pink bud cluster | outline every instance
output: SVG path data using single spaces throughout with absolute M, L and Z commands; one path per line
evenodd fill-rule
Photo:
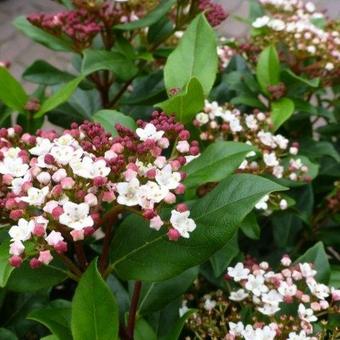
M 272 125 L 270 113 L 264 113 L 256 110 L 251 114 L 244 114 L 228 103 L 221 107 L 217 102 L 210 102 L 206 101 L 204 111 L 197 114 L 193 123 L 201 130 L 200 136 L 201 140 L 209 142 L 222 139 L 243 142 L 255 147 L 262 153 L 259 159 L 254 151 L 250 152 L 242 163 L 239 168 L 239 172 L 250 172 L 256 174 L 261 174 L 265 173 L 270 174 L 278 178 L 287 178 L 293 181 L 310 181 L 308 174 L 308 168 L 297 155 L 299 150 L 299 143 L 293 143 L 289 145 L 289 140 L 279 134 L 271 133 Z
M 68 242 L 82 240 L 100 228 L 106 211 L 118 208 L 132 210 L 150 221 L 150 227 L 156 230 L 166 230 L 170 240 L 177 240 L 181 237 L 188 238 L 197 225 L 190 217 L 190 212 L 185 204 L 179 204 L 173 209 L 169 220 L 164 220 L 160 215 L 160 204 L 176 204 L 177 196 L 184 193 L 185 187 L 182 183 L 186 173 L 181 172 L 181 167 L 199 155 L 198 142 L 189 142 L 190 134 L 182 124 L 176 123 L 174 118 L 163 113 L 154 112 L 151 123 L 139 121 L 139 128 L 134 132 L 118 124 L 116 128 L 118 135 L 114 137 L 108 133 L 97 123 L 85 122 L 79 126 L 75 123 L 60 136 L 54 131 L 38 131 L 36 135 L 23 133 L 19 125 L 8 129 L 0 128 L 0 204 L 1 212 L 0 223 L 9 224 L 11 264 L 18 267 L 25 258 L 31 258 L 31 267 L 49 263 L 53 258 L 52 252 L 67 252 Z
M 229 293 L 220 290 L 204 295 L 199 304 L 198 312 L 193 315 L 188 324 L 190 329 L 203 338 L 208 335 L 212 338 L 229 340 L 240 339 L 252 340 L 257 339 L 285 339 L 289 340 L 324 339 L 323 335 L 327 328 L 327 316 L 339 313 L 340 309 L 340 291 L 317 281 L 316 278 L 317 272 L 310 263 L 301 263 L 293 264 L 289 256 L 285 255 L 281 260 L 280 270 L 276 271 L 272 270 L 267 262 L 258 263 L 253 258 L 246 258 L 246 260 L 228 268 L 225 278 L 230 289 Z M 251 316 L 247 324 L 242 312 L 245 307 Z M 185 300 L 180 313 L 187 311 L 189 301 Z M 317 322 L 322 320 L 322 326 Z
M 216 3 L 211 0 L 199 0 L 199 5 L 198 3 L 199 10 L 205 13 L 207 19 L 212 26 L 215 27 L 219 25 L 228 17 L 228 13 L 225 11 L 221 5 Z

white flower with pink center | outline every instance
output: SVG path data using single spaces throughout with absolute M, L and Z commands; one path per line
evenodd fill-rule
M 66 202 L 63 206 L 64 213 L 60 215 L 59 220 L 60 223 L 65 225 L 72 229 L 77 230 L 81 230 L 86 227 L 90 227 L 93 226 L 94 222 L 92 218 L 89 214 L 90 208 L 88 204 L 84 203 L 77 204 L 72 202 Z

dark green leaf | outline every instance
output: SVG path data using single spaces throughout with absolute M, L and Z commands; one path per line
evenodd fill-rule
M 244 160 L 246 155 L 250 152 L 254 150 L 254 148 L 244 143 L 219 141 L 221 142 L 216 142 L 208 146 L 206 150 L 204 150 L 200 156 L 189 163 L 184 169 L 187 175 L 185 180 L 185 184 L 188 188 L 209 182 L 217 182 L 234 172 Z
M 133 215 L 125 219 L 119 228 L 112 244 L 112 267 L 122 278 L 134 280 L 157 281 L 168 279 L 179 274 L 189 268 L 202 263 L 208 259 L 214 252 L 223 247 L 234 234 L 236 229 L 246 215 L 248 215 L 258 201 L 265 195 L 273 191 L 285 190 L 285 188 L 261 177 L 244 174 L 240 175 L 233 175 L 225 179 L 212 191 L 194 205 L 191 210 L 191 216 L 198 226 L 188 239 L 182 239 L 176 242 L 169 241 L 165 234 L 166 230 L 157 232 L 149 228 L 148 223 L 141 218 Z
M 259 225 L 257 221 L 256 215 L 255 213 L 251 213 L 243 220 L 240 226 L 240 228 L 245 235 L 251 239 L 256 240 L 258 240 L 260 237 L 261 230 Z
M 288 86 L 293 82 L 297 82 L 303 85 L 306 85 L 313 88 L 317 88 L 318 87 L 320 83 L 320 79 L 319 78 L 315 78 L 310 80 L 301 76 L 296 75 L 293 71 L 289 69 L 285 69 L 282 73 L 282 79 L 286 82 Z
M 176 340 L 180 339 L 181 334 L 184 327 L 188 318 L 194 313 L 197 311 L 194 309 L 192 309 L 188 311 L 179 319 L 170 333 L 164 337 L 161 338 L 161 340 Z
M 179 45 L 170 55 L 165 66 L 164 73 L 165 84 L 168 92 L 172 89 L 176 88 L 183 89 L 192 77 L 196 77 L 202 85 L 205 95 L 208 95 L 214 83 L 216 75 L 218 62 L 216 36 L 203 14 L 201 14 L 194 19 L 191 23 L 181 39 Z
M 255 96 L 237 96 L 239 97 L 234 97 L 230 102 L 235 105 L 244 105 L 249 106 L 254 108 L 265 109 L 265 107 L 261 101 Z
M 269 94 L 268 90 L 268 86 L 277 84 L 280 80 L 280 65 L 278 55 L 276 50 L 274 46 L 270 46 L 263 50 L 259 56 L 257 65 L 256 70 L 257 79 L 262 89 L 265 94 Z
M 72 310 L 71 327 L 74 340 L 113 340 L 118 339 L 119 320 L 117 303 L 109 288 L 98 271 L 96 265 L 96 259 L 90 265 L 80 280 L 73 299 L 72 306 Z
M 134 119 L 124 114 L 114 110 L 101 110 L 94 114 L 92 118 L 95 122 L 99 122 L 105 129 L 105 130 L 109 132 L 114 136 L 118 135 L 115 126 L 116 124 L 120 124 L 134 131 L 137 127 L 136 123 L 135 123 Z
M 72 336 L 70 327 L 71 313 L 71 302 L 64 300 L 53 300 L 49 305 L 42 309 L 32 311 L 28 316 L 28 319 L 34 320 L 41 323 L 47 327 L 52 333 L 54 335 L 63 340 L 72 340 Z
M 10 73 L 6 68 L 0 66 L 0 101 L 1 101 L 10 108 L 17 111 L 23 111 L 26 103 L 28 99 L 28 97 L 25 91 L 21 85 Z
M 9 243 L 5 241 L 1 243 L 0 248 L 0 288 L 1 288 L 5 287 L 9 278 L 11 274 L 14 269 L 9 263 Z
M 271 116 L 274 128 L 274 130 L 277 130 L 285 121 L 289 119 L 294 112 L 294 107 L 295 109 L 294 103 L 291 99 L 287 98 L 282 98 L 277 101 L 272 102 L 271 105 L 271 109 L 272 111 Z
M 37 60 L 27 68 L 23 74 L 23 78 L 28 81 L 40 84 L 47 85 L 53 85 L 69 81 L 75 78 L 72 74 L 62 71 L 50 64 L 43 60 Z
M 156 334 L 150 325 L 143 319 L 139 318 L 136 323 L 134 333 L 134 340 L 157 340 L 157 338 Z
M 185 124 L 191 122 L 196 114 L 203 108 L 204 104 L 204 98 L 203 89 L 198 79 L 196 78 L 192 78 L 185 89 L 185 93 L 181 93 L 161 103 L 156 104 L 155 106 L 160 108 L 169 115 L 175 113 L 177 120 Z
M 17 336 L 11 331 L 7 329 L 3 328 L 0 328 L 0 339 L 3 340 L 18 340 Z
M 123 80 L 127 80 L 134 77 L 138 70 L 136 66 L 133 61 L 129 59 L 123 54 L 119 52 L 115 52 L 103 50 L 95 50 L 89 49 L 84 51 L 84 56 L 82 64 L 82 74 L 88 75 L 97 71 L 104 70 L 108 70 L 113 72 L 118 78 Z
M 72 51 L 72 45 L 70 40 L 63 39 L 55 36 L 46 32 L 39 28 L 31 24 L 24 16 L 19 16 L 21 17 L 16 18 L 14 22 L 15 27 L 19 30 L 24 34 L 33 40 L 44 45 L 53 50 L 58 51 Z

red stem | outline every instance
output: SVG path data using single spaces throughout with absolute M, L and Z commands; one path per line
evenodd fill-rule
M 133 340 L 134 338 L 134 333 L 136 317 L 137 310 L 142 286 L 142 282 L 140 281 L 136 281 L 134 286 L 134 290 L 133 295 L 131 301 L 130 309 L 129 313 L 128 324 L 126 332 L 126 340 Z

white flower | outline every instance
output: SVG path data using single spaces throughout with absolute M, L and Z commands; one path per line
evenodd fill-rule
M 195 230 L 196 226 L 196 225 L 193 219 L 189 218 L 190 213 L 189 211 L 181 212 L 175 211 L 177 210 L 172 210 L 171 212 L 171 216 L 170 221 L 173 227 L 179 232 L 181 236 L 185 238 L 189 238 L 189 233 Z
M 311 2 L 307 2 L 305 5 L 306 10 L 311 13 L 315 11 L 315 9 L 316 9 L 314 4 Z
M 267 292 L 268 291 L 268 287 L 264 284 L 264 278 L 262 275 L 258 275 L 254 276 L 255 275 L 251 274 L 248 276 L 248 280 L 246 283 L 245 288 L 253 293 L 254 295 L 259 296 L 263 293 Z
M 27 192 L 27 196 L 21 197 L 20 200 L 25 202 L 33 206 L 40 206 L 45 203 L 46 197 L 48 195 L 49 191 L 49 187 L 47 186 L 46 186 L 41 189 L 40 189 L 33 187 L 29 188 Z
M 88 204 L 84 203 L 77 204 L 72 202 L 66 202 L 63 206 L 63 210 L 64 210 L 63 214 L 59 218 L 59 222 L 67 226 L 72 229 L 77 230 L 81 230 L 86 227 L 90 227 L 93 226 L 94 222 L 91 216 L 89 216 L 89 212 L 90 208 Z
M 116 201 L 120 204 L 128 206 L 133 206 L 138 205 L 140 201 L 139 192 L 140 184 L 138 179 L 137 178 L 133 178 L 130 182 L 123 182 L 117 183 L 117 191 L 119 195 Z
M 139 205 L 144 208 L 148 208 L 146 207 L 152 208 L 154 203 L 158 203 L 166 197 L 169 192 L 167 188 L 163 186 L 159 186 L 156 182 L 150 181 L 147 182 L 147 183 L 141 186 L 140 185 L 139 194 Z
M 305 332 L 305 331 L 301 330 L 299 334 L 298 334 L 294 332 L 289 333 L 289 336 L 287 340 L 305 340 L 312 339 L 312 338 L 307 336 Z
M 262 300 L 265 304 L 277 306 L 279 305 L 279 303 L 283 301 L 283 298 L 281 294 L 275 290 L 273 289 L 272 288 L 269 292 L 262 295 Z
M 287 282 L 283 281 L 282 281 L 278 289 L 279 293 L 283 296 L 295 296 L 295 295 L 297 291 L 297 286 L 294 284 L 288 284 Z
M 187 300 L 185 300 L 182 302 L 182 306 L 179 309 L 179 316 L 181 317 L 189 311 L 189 308 L 187 306 Z
M 188 152 L 190 148 L 190 144 L 186 141 L 179 141 L 176 146 L 176 149 L 181 153 L 186 153 Z
M 282 178 L 284 170 L 284 167 L 279 165 L 275 166 L 274 166 L 272 170 L 272 174 L 277 178 Z
M 170 164 L 168 164 L 162 169 L 161 170 L 157 169 L 155 178 L 157 182 L 160 186 L 163 186 L 170 190 L 175 189 L 177 188 L 180 182 L 181 178 L 181 176 L 179 172 L 172 172 L 172 169 Z
M 270 19 L 268 16 L 264 16 L 260 17 L 256 18 L 256 19 L 252 24 L 253 27 L 256 28 L 260 28 L 265 26 L 269 23 Z
M 52 146 L 52 144 L 49 139 L 40 137 L 37 137 L 36 140 L 36 145 L 28 151 L 33 155 L 38 156 L 46 155 L 51 150 Z
M 245 340 L 272 340 L 276 337 L 276 332 L 268 326 L 264 326 L 261 330 L 261 328 L 252 329 L 254 328 L 250 325 L 247 325 L 244 331 L 242 332 L 242 336 L 243 336 Z
M 285 21 L 283 21 L 279 19 L 273 19 L 269 21 L 268 24 L 269 27 L 276 31 L 280 31 L 284 30 L 286 26 L 284 22 Z
M 274 148 L 276 147 L 276 142 L 275 144 L 274 136 L 269 132 L 265 132 L 262 130 L 257 133 L 257 137 L 260 139 L 261 143 L 267 146 Z
M 275 314 L 276 313 L 280 310 L 280 306 L 279 308 L 278 305 L 270 304 L 265 304 L 261 307 L 257 308 L 259 312 L 265 315 L 266 315 L 270 316 Z
M 317 272 L 316 271 L 312 269 L 311 265 L 308 263 L 299 263 L 300 273 L 301 271 L 302 276 L 306 278 L 313 277 L 314 277 Z
M 13 177 L 20 177 L 24 176 L 27 172 L 29 168 L 28 164 L 23 163 L 23 160 L 19 157 L 14 159 L 9 157 L 5 157 L 3 161 L 0 161 L 0 174 L 7 175 L 9 175 Z
M 334 64 L 330 62 L 329 62 L 325 65 L 325 69 L 328 71 L 332 71 L 334 68 Z
M 204 309 L 208 311 L 210 311 L 215 308 L 216 304 L 216 301 L 215 300 L 211 300 L 210 297 L 207 297 L 205 300 L 204 305 Z
M 74 156 L 74 151 L 73 147 L 69 146 L 53 146 L 51 150 L 50 149 L 50 153 L 59 164 L 66 165 L 71 161 Z
M 149 139 L 151 139 L 157 141 L 161 139 L 164 134 L 164 131 L 157 131 L 156 127 L 153 124 L 149 123 L 143 128 L 138 128 L 136 129 L 136 133 L 139 137 L 141 141 L 145 141 Z
M 288 205 L 288 203 L 285 199 L 281 199 L 279 203 L 280 209 L 283 210 L 287 209 Z
M 230 120 L 230 122 L 229 123 L 231 131 L 234 132 L 239 132 L 243 130 L 243 129 L 238 118 L 237 118 Z
M 265 164 L 270 167 L 274 167 L 279 165 L 279 162 L 276 156 L 275 152 L 270 152 L 272 153 L 264 153 L 263 155 L 263 159 Z
M 71 146 L 78 147 L 79 145 L 78 141 L 74 139 L 71 135 L 67 133 L 54 140 L 54 143 L 59 146 Z
M 293 155 L 297 155 L 298 151 L 298 148 L 296 147 L 290 147 L 289 149 L 289 153 Z
M 34 226 L 34 221 L 32 220 L 28 221 L 22 218 L 18 220 L 18 225 L 12 226 L 9 231 L 9 234 L 12 240 L 17 241 L 25 241 L 29 239 L 30 239 Z
M 235 301 L 242 301 L 248 297 L 249 295 L 244 289 L 240 289 L 236 291 L 232 291 L 230 294 L 229 299 Z
M 317 321 L 317 317 L 315 316 L 313 311 L 311 308 L 307 308 L 302 304 L 300 302 L 298 309 L 298 314 L 301 320 L 308 322 L 313 322 Z
M 204 113 L 205 112 L 201 112 L 196 115 L 196 119 L 199 123 L 200 127 L 201 126 L 209 122 L 209 118 L 208 114 Z
M 279 148 L 283 150 L 287 149 L 287 148 L 289 141 L 288 139 L 287 139 L 283 136 L 279 134 L 277 136 L 276 134 L 273 138 L 276 143 L 279 147 Z
M 316 52 L 316 47 L 313 45 L 311 45 L 307 47 L 307 51 L 312 54 L 315 54 Z
M 19 256 L 24 252 L 25 248 L 25 247 L 21 241 L 17 240 L 10 244 L 9 254 L 17 256 Z
M 70 165 L 74 173 L 75 174 L 81 177 L 85 178 L 92 179 L 96 177 L 106 177 L 110 172 L 110 168 L 106 166 L 106 161 L 102 159 L 95 161 L 91 158 L 87 156 L 85 156 L 82 160 L 77 158 L 70 161 Z
M 230 333 L 235 336 L 240 336 L 244 330 L 244 326 L 242 322 L 240 320 L 237 324 L 233 322 L 229 322 L 228 325 L 229 325 Z
M 258 124 L 256 119 L 254 115 L 252 114 L 248 115 L 246 115 L 245 121 L 248 128 L 252 130 L 257 130 L 258 128 Z
M 256 209 L 261 210 L 266 210 L 268 209 L 268 205 L 267 202 L 269 199 L 269 195 L 266 195 L 264 196 L 259 200 L 255 206 Z
M 237 263 L 235 267 L 228 267 L 228 275 L 233 278 L 234 281 L 237 282 L 248 278 L 248 273 L 249 275 L 250 271 L 249 269 L 244 267 L 243 263 L 239 262 L 241 263 Z
M 57 231 L 52 230 L 49 234 L 45 239 L 47 243 L 51 246 L 55 246 L 56 245 L 60 242 L 64 240 L 64 239 L 60 232 L 55 232 Z
M 329 296 L 330 292 L 330 288 L 327 286 L 326 285 L 317 283 L 314 279 L 310 280 L 307 280 L 307 284 L 312 294 L 314 295 L 321 300 L 323 300 L 327 298 Z

